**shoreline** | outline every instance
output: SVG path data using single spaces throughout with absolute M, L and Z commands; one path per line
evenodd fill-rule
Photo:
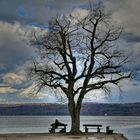
M 62 134 L 58 133 L 53 134 L 47 133 L 24 133 L 8 134 L 0 134 L 0 140 L 77 140 L 75 139 L 84 140 L 97 140 L 95 139 L 102 140 L 129 140 L 124 136 L 123 135 L 123 134 L 118 133 L 110 134 L 110 135 L 103 132 L 99 133 L 92 133 L 94 132 L 86 134 L 78 135 L 71 135 L 67 133 Z

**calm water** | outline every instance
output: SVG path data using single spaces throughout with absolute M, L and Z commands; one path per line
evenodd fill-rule
M 0 119 L 0 133 L 30 133 L 34 132 L 35 133 L 48 132 L 48 129 L 51 123 L 52 123 L 57 119 L 64 123 L 67 123 L 68 125 L 68 131 L 70 128 L 70 117 L 68 116 L 1 116 Z M 104 128 L 106 127 L 104 126 L 110 125 L 113 130 L 114 128 L 115 132 L 118 132 L 122 133 L 130 140 L 140 140 L 140 117 L 136 117 L 128 116 L 130 117 L 125 117 L 119 116 L 121 117 L 103 116 L 82 116 L 81 119 L 81 127 L 83 123 L 102 124 Z M 101 130 L 103 131 L 106 129 Z M 82 130 L 82 127 L 81 128 Z

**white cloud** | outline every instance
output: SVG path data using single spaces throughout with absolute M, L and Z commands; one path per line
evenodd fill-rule
M 5 104 L 6 103 L 6 99 L 0 98 L 0 104 Z
M 74 9 L 71 13 L 72 16 L 78 18 L 79 20 L 84 18 L 89 14 L 89 10 L 84 9 L 80 8 L 75 8 L 77 9 Z
M 47 97 L 48 96 L 44 93 L 40 91 L 38 93 L 38 85 L 35 83 L 33 83 L 33 84 L 25 89 L 23 89 L 20 91 L 20 95 L 23 96 L 31 98 L 40 98 L 38 99 L 43 98 Z
M 0 86 L 0 94 L 10 93 L 14 93 L 17 92 L 17 89 L 11 88 L 13 87 L 5 86 Z
M 26 82 L 26 77 L 24 75 L 20 75 L 13 73 L 7 73 L 7 74 L 3 76 L 3 79 L 4 83 L 11 85 L 17 85 L 23 83 L 25 80 Z
M 22 37 L 24 36 L 25 32 L 23 27 L 20 23 L 16 22 L 13 24 L 6 22 L 0 21 L 0 28 L 1 26 L 0 31 L 0 36 L 2 41 L 3 38 L 3 42 L 0 42 L 1 43 L 2 43 L 6 40 L 5 39 L 9 41 L 14 41 L 18 43 L 19 42 L 20 42 Z M 24 43 L 23 41 L 22 43 Z M 19 47 L 21 47 L 20 45 Z

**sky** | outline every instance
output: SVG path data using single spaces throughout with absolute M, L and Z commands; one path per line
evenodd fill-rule
M 32 94 L 34 93 L 33 89 L 35 89 L 35 83 L 28 79 L 26 71 L 26 67 L 31 59 L 35 58 L 34 52 L 28 41 L 27 34 L 30 32 L 37 30 L 47 30 L 46 26 L 49 20 L 57 15 L 61 15 L 74 12 L 78 12 L 82 15 L 86 10 L 89 0 L 23 0 L 0 0 L 0 104 L 35 103 L 39 103 L 58 102 L 59 98 L 60 97 L 56 98 L 55 93 L 50 94 L 50 92 L 47 88 L 37 94 Z M 123 25 L 124 29 L 123 35 L 121 37 L 119 42 L 119 46 L 123 48 L 128 54 L 130 58 L 133 58 L 133 62 L 129 63 L 129 67 L 133 70 L 135 74 L 134 79 L 130 81 L 122 81 L 120 84 L 121 88 L 121 92 L 116 88 L 112 88 L 112 96 L 108 97 L 104 96 L 101 92 L 100 96 L 97 94 L 85 96 L 85 101 L 92 102 L 120 103 L 136 102 L 140 102 L 140 37 L 140 18 L 139 20 L 140 7 L 139 9 L 140 1 L 138 0 L 102 0 L 96 0 L 98 2 L 103 2 L 106 10 L 112 13 L 112 19 L 119 24 Z M 94 1 L 94 0 L 90 0 L 90 2 Z

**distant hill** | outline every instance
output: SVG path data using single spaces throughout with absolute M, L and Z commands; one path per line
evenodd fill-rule
M 0 115 L 69 115 L 67 107 L 67 105 L 61 104 L 24 104 L 18 105 L 20 104 L 11 105 L 7 105 L 1 104 L 0 107 Z M 135 103 L 117 104 L 108 104 L 90 103 L 84 103 L 82 107 L 81 114 L 82 115 L 101 115 L 118 116 L 140 116 L 140 103 Z

